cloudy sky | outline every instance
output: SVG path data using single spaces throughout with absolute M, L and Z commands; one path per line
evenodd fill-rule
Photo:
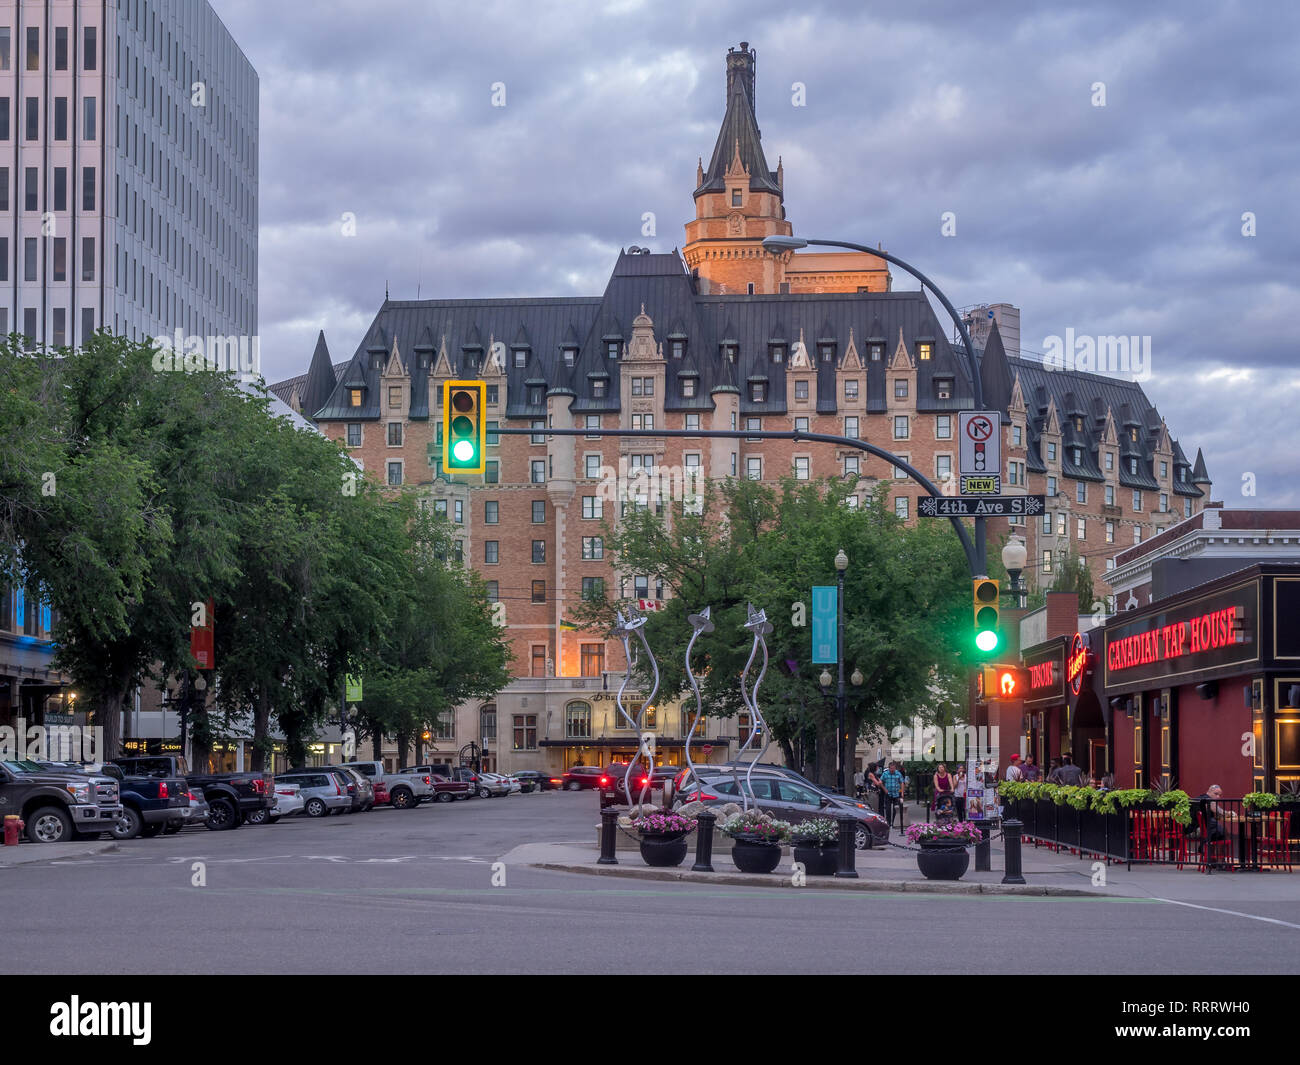
M 1001 2 L 843 3 L 506 0 L 477 2 L 212 0 L 261 76 L 260 329 L 264 372 L 271 381 L 305 371 L 321 327 L 337 362 L 351 355 L 388 289 L 394 298 L 600 295 L 620 246 L 681 247 L 699 155 L 707 164 L 724 108 L 724 53 L 744 39 L 757 49 L 757 112 L 770 165 L 784 157 L 787 216 L 799 235 L 878 243 L 929 273 L 957 305 L 1004 301 L 1022 308 L 1022 347 L 1042 352 L 1053 334 L 1150 336 L 1151 376 L 1144 387 L 1190 455 L 1203 446 L 1218 498 L 1230 506 L 1300 506 L 1295 419 L 1300 404 L 1297 80 L 1300 4 L 1214 2 L 1031 4 Z M 644 213 L 655 214 L 656 236 L 642 235 Z M 944 212 L 955 214 L 955 235 L 943 235 Z M 504 86 L 504 106 L 493 106 L 495 84 Z

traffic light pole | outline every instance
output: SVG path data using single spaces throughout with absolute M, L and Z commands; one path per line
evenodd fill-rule
M 543 430 L 520 427 L 498 427 L 490 430 L 490 435 L 537 435 L 543 432 L 555 436 L 659 438 L 784 440 L 826 443 L 866 452 L 891 463 L 933 496 L 939 496 L 943 494 L 934 483 L 909 463 L 885 449 L 861 440 L 836 435 L 795 431 L 733 430 L 665 430 L 585 428 L 547 428 Z M 949 518 L 965 552 L 972 579 L 985 576 L 985 518 L 975 518 L 975 542 L 959 516 Z

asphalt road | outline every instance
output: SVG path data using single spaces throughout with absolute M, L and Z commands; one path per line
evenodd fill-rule
M 1204 903 L 1239 915 L 1148 900 L 887 894 L 873 892 L 772 890 L 590 877 L 495 863 L 522 842 L 594 840 L 597 798 L 585 792 L 534 794 L 312 820 L 301 818 L 223 833 L 201 830 L 125 844 L 119 853 L 2 868 L 1 952 L 37 973 L 330 973 L 348 956 L 351 970 L 372 973 L 448 971 L 566 973 L 602 971 L 611 948 L 626 949 L 630 971 L 673 974 L 697 971 L 769 973 L 953 973 L 982 957 L 994 972 L 1008 965 L 1029 973 L 1300 973 L 1300 901 L 1240 903 L 1225 875 L 1223 899 Z

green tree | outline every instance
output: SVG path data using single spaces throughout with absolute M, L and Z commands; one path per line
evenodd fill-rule
M 711 604 L 716 631 L 697 641 L 693 667 L 702 684 L 705 713 L 725 716 L 743 710 L 738 681 L 753 644 L 743 627 L 748 602 L 764 610 L 775 631 L 767 638 L 771 661 L 757 700 L 789 762 L 797 762 L 797 747 L 815 737 L 819 751 L 832 753 L 818 759 L 817 772 L 824 783 L 833 780 L 836 723 L 835 681 L 825 690 L 818 680 L 824 665 L 811 662 L 811 587 L 836 583 L 834 557 L 842 548 L 850 560 L 845 576 L 845 678 L 856 668 L 865 678 L 861 686 L 846 685 L 846 724 L 850 737 L 902 723 L 941 704 L 961 701 L 965 681 L 957 650 L 969 624 L 969 574 L 961 547 L 946 525 L 927 522 L 908 528 L 890 511 L 887 484 L 860 510 L 843 505 L 841 485 L 787 481 L 778 489 L 745 480 L 709 486 L 699 515 L 683 514 L 679 507 L 662 519 L 646 509 L 629 514 L 607 539 L 622 570 L 662 579 L 674 592 L 665 609 L 648 619 L 645 632 L 659 660 L 664 698 L 689 692 L 682 655 L 691 632 L 685 616 Z M 603 599 L 585 604 L 580 616 L 585 626 L 607 628 L 617 603 Z M 646 683 L 644 662 L 637 667 L 642 685 Z

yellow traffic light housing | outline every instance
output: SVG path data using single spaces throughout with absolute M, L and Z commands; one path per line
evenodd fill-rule
M 485 471 L 485 426 L 486 384 L 482 381 L 446 381 L 443 386 L 443 442 L 442 461 L 443 469 L 450 473 L 481 474 Z
M 988 578 L 978 578 L 973 581 L 973 617 L 975 633 L 975 645 L 978 652 L 984 655 L 992 655 L 1001 648 L 1001 639 L 999 629 L 999 581 Z

